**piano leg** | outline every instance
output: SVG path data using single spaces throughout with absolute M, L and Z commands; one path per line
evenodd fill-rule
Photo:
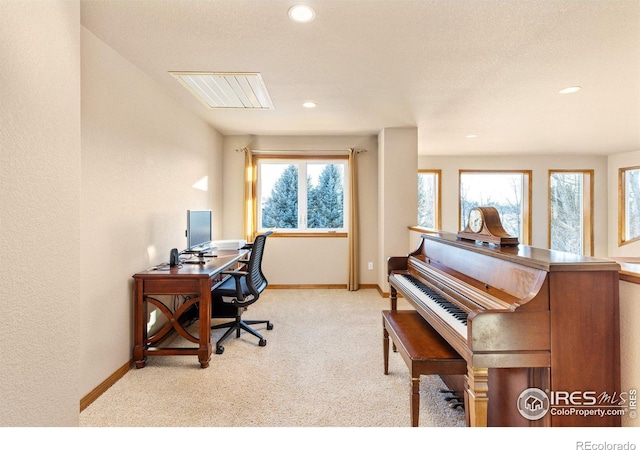
M 465 378 L 465 409 L 467 426 L 476 427 L 487 427 L 488 398 L 488 369 L 484 368 L 476 368 L 469 366 L 467 374 Z
M 390 285 L 390 309 L 393 311 L 397 310 L 397 291 L 394 287 Z M 398 351 L 397 350 L 395 342 L 392 342 L 392 348 L 394 353 Z

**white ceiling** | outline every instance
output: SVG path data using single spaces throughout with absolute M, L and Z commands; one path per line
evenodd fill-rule
M 106 1 L 88 0 L 81 3 L 82 25 L 153 79 L 172 96 L 224 134 L 287 135 L 324 135 L 375 134 L 388 127 L 418 127 L 420 155 L 547 154 L 606 154 L 640 150 L 640 0 L 575 1 L 533 0 L 489 1 L 436 0 L 432 1 L 337 0 L 293 1 L 276 0 L 140 1 Z M 276 109 L 263 111 L 207 109 L 171 76 L 170 71 L 260 72 Z M 307 3 L 316 10 L 316 19 L 307 25 L 291 22 L 286 12 L 295 3 Z M 575 85 L 583 86 L 579 93 L 560 96 L 559 89 Z M 319 104 L 313 111 L 300 106 L 309 99 Z

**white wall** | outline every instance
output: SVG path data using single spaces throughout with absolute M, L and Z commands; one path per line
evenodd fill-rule
M 640 166 L 640 151 L 636 151 L 617 154 L 608 156 L 608 171 L 609 175 L 608 190 L 608 200 L 609 204 L 608 209 L 609 236 L 608 241 L 608 255 L 614 257 L 640 257 L 640 240 L 619 246 L 618 243 L 618 209 L 619 205 L 618 188 L 619 169 L 623 168 Z
M 406 254 L 406 244 L 409 234 L 408 227 L 414 225 L 417 221 L 417 165 L 418 155 L 417 128 L 385 128 L 378 136 L 379 145 L 378 202 L 378 258 L 377 283 L 383 292 L 388 293 L 386 262 L 389 257 Z
M 167 260 L 171 248 L 185 249 L 186 209 L 213 208 L 215 237 L 220 238 L 222 225 L 222 136 L 216 131 L 182 107 L 140 71 L 83 27 L 82 32 L 82 191 L 81 266 L 80 327 L 81 345 L 79 398 L 84 396 L 131 359 L 132 347 L 132 309 L 133 293 L 132 274 Z M 197 190 L 191 185 L 208 176 L 208 191 Z
M 236 151 L 246 145 L 257 152 L 267 150 L 285 154 L 303 151 L 312 154 L 334 153 L 338 150 L 345 151 L 351 147 L 368 150 L 358 156 L 358 186 L 360 198 L 360 284 L 375 284 L 377 241 L 377 140 L 374 136 L 228 136 L 224 138 L 224 234 L 226 239 L 236 239 L 242 234 L 243 207 L 243 178 L 244 154 Z M 347 285 L 347 238 L 333 237 L 319 238 L 285 237 L 273 235 L 269 238 L 264 257 L 263 270 L 271 285 Z M 367 262 L 374 262 L 374 270 L 367 270 Z
M 459 170 L 532 170 L 532 245 L 536 247 L 548 248 L 548 171 L 554 169 L 584 170 L 594 169 L 594 256 L 606 257 L 608 253 L 607 244 L 608 227 L 607 214 L 607 190 L 608 186 L 607 157 L 601 156 L 526 155 L 528 156 L 454 156 L 448 157 L 420 156 L 419 161 L 419 169 L 442 169 L 442 229 L 451 232 L 458 232 L 459 196 Z
M 80 353 L 79 329 L 80 253 L 80 44 L 79 5 L 77 1 L 60 2 L 0 2 L 0 56 L 2 63 L 0 74 L 0 228 L 3 268 L 0 284 L 2 295 L 2 324 L 0 328 L 0 426 L 74 426 L 78 424 L 78 360 Z
M 621 359 L 621 387 L 622 391 L 628 391 L 633 388 L 640 392 L 640 328 L 637 323 L 640 316 L 640 285 L 624 281 L 620 281 L 620 319 Z M 623 426 L 640 426 L 640 418 L 631 419 L 627 414 L 623 419 Z

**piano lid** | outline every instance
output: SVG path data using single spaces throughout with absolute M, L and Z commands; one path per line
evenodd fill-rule
M 503 247 L 487 244 L 476 243 L 468 241 L 459 240 L 455 234 L 447 232 L 440 232 L 436 234 L 423 234 L 422 238 L 428 241 L 433 241 L 481 254 L 529 267 L 543 270 L 547 272 L 560 271 L 588 271 L 592 270 L 605 271 L 620 271 L 620 265 L 614 261 L 529 246 L 521 244 L 517 246 Z
M 438 235 L 424 234 L 418 249 L 410 255 L 418 268 L 423 260 L 427 265 L 435 266 L 457 278 L 468 276 L 469 280 L 463 280 L 488 294 L 500 297 L 500 291 L 512 298 L 504 298 L 514 309 L 537 296 L 545 280 L 550 272 L 619 271 L 619 265 L 612 261 L 594 258 L 520 245 L 516 247 L 503 247 L 460 240 L 453 233 L 439 233 Z

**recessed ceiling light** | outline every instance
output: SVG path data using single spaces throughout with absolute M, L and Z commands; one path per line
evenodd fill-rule
M 475 134 L 470 134 L 465 137 L 467 138 L 475 138 L 478 136 Z
M 568 87 L 563 89 L 558 92 L 561 94 L 568 94 L 577 92 L 581 90 L 581 87 L 579 86 L 571 86 L 573 87 Z
M 311 101 L 306 101 L 308 102 L 304 102 L 302 106 L 306 108 L 314 108 L 318 105 L 316 103 Z
M 306 5 L 295 5 L 289 9 L 288 14 L 291 20 L 302 23 L 307 23 L 312 21 L 315 17 L 315 11 L 310 7 Z

